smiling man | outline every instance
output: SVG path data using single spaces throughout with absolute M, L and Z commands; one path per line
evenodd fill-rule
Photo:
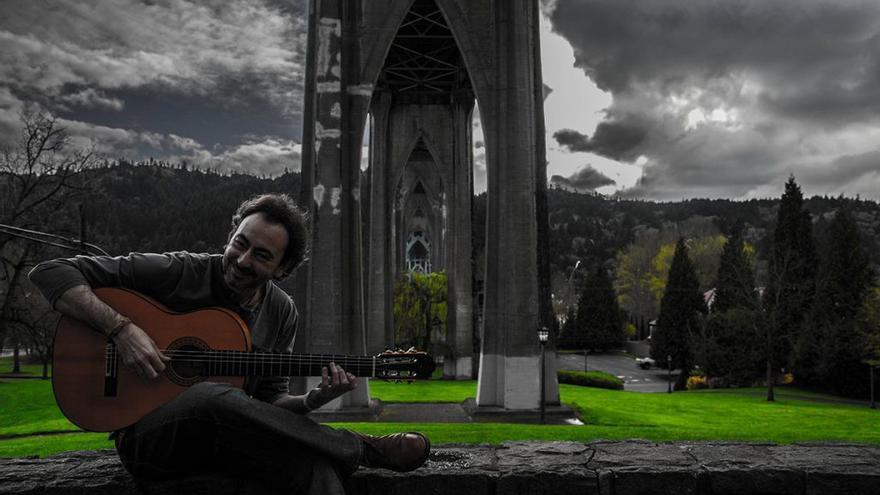
M 342 479 L 360 465 L 408 471 L 423 465 L 431 448 L 426 437 L 418 433 L 405 433 L 376 437 L 324 426 L 303 415 L 357 387 L 357 378 L 332 362 L 323 367 L 321 384 L 304 395 L 289 394 L 289 376 L 250 377 L 243 390 L 219 383 L 201 383 L 191 387 L 175 399 L 153 411 L 132 426 L 113 434 L 122 463 L 135 477 L 162 478 L 218 470 L 260 480 L 277 487 L 305 493 L 344 493 Z M 307 256 L 308 232 L 304 216 L 287 195 L 260 195 L 244 202 L 232 218 L 232 228 L 223 255 L 180 252 L 160 254 L 133 253 L 123 257 L 77 257 L 40 263 L 29 276 L 56 310 L 90 325 L 116 344 L 124 364 L 145 380 L 157 380 L 170 360 L 144 330 L 100 300 L 91 289 L 101 287 L 123 287 L 145 294 L 178 313 L 216 305 L 236 312 L 250 328 L 254 351 L 291 352 L 296 330 L 297 312 L 292 299 L 273 283 L 289 275 Z

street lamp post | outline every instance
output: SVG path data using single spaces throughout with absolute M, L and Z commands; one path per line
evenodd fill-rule
M 672 364 L 672 357 L 671 355 L 667 355 L 667 361 L 668 383 L 668 393 L 672 393 L 672 382 L 671 378 Z
M 571 306 L 571 299 L 573 295 L 573 287 L 572 285 L 573 277 L 576 271 L 581 263 L 581 260 L 577 260 L 577 261 L 570 274 L 569 278 L 567 282 L 567 288 L 568 304 L 566 304 L 566 313 Z
M 541 352 L 540 361 L 540 423 L 545 425 L 545 346 L 548 340 L 549 335 L 549 331 L 547 327 L 542 327 L 538 329 L 538 338 L 540 345 Z

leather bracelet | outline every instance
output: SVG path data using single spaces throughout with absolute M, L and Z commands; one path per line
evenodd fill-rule
M 114 326 L 107 334 L 108 341 L 114 339 L 122 329 L 126 327 L 127 325 L 132 323 L 131 319 L 126 317 L 122 317 L 124 318 Z

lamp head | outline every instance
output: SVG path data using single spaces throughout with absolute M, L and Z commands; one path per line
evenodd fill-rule
M 538 339 L 541 344 L 545 344 L 548 340 L 549 336 L 549 330 L 548 328 L 544 326 L 545 327 L 540 327 L 538 330 Z

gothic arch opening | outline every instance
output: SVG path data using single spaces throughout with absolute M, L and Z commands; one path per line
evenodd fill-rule
M 447 272 L 445 341 L 450 343 L 450 350 L 439 355 L 448 376 L 467 378 L 472 377 L 473 334 L 472 308 L 471 216 L 473 192 L 473 133 L 472 124 L 475 96 L 465 59 L 444 13 L 435 0 L 414 0 L 401 19 L 376 76 L 370 107 L 371 136 L 370 145 L 371 222 L 368 291 L 371 330 L 374 334 L 384 328 L 386 342 L 393 333 L 392 299 L 396 280 L 406 272 Z
M 457 90 L 471 88 L 471 82 L 461 52 L 440 8 L 434 0 L 415 0 L 401 23 L 386 55 L 385 62 L 375 86 L 377 90 L 389 90 L 404 101 L 423 103 L 435 102 L 448 103 L 450 93 Z
M 414 147 L 398 181 L 394 208 L 395 224 L 394 242 L 399 253 L 396 274 L 414 271 L 428 273 L 445 269 L 445 253 L 444 244 L 446 232 L 446 199 L 440 174 L 436 162 L 421 138 Z

